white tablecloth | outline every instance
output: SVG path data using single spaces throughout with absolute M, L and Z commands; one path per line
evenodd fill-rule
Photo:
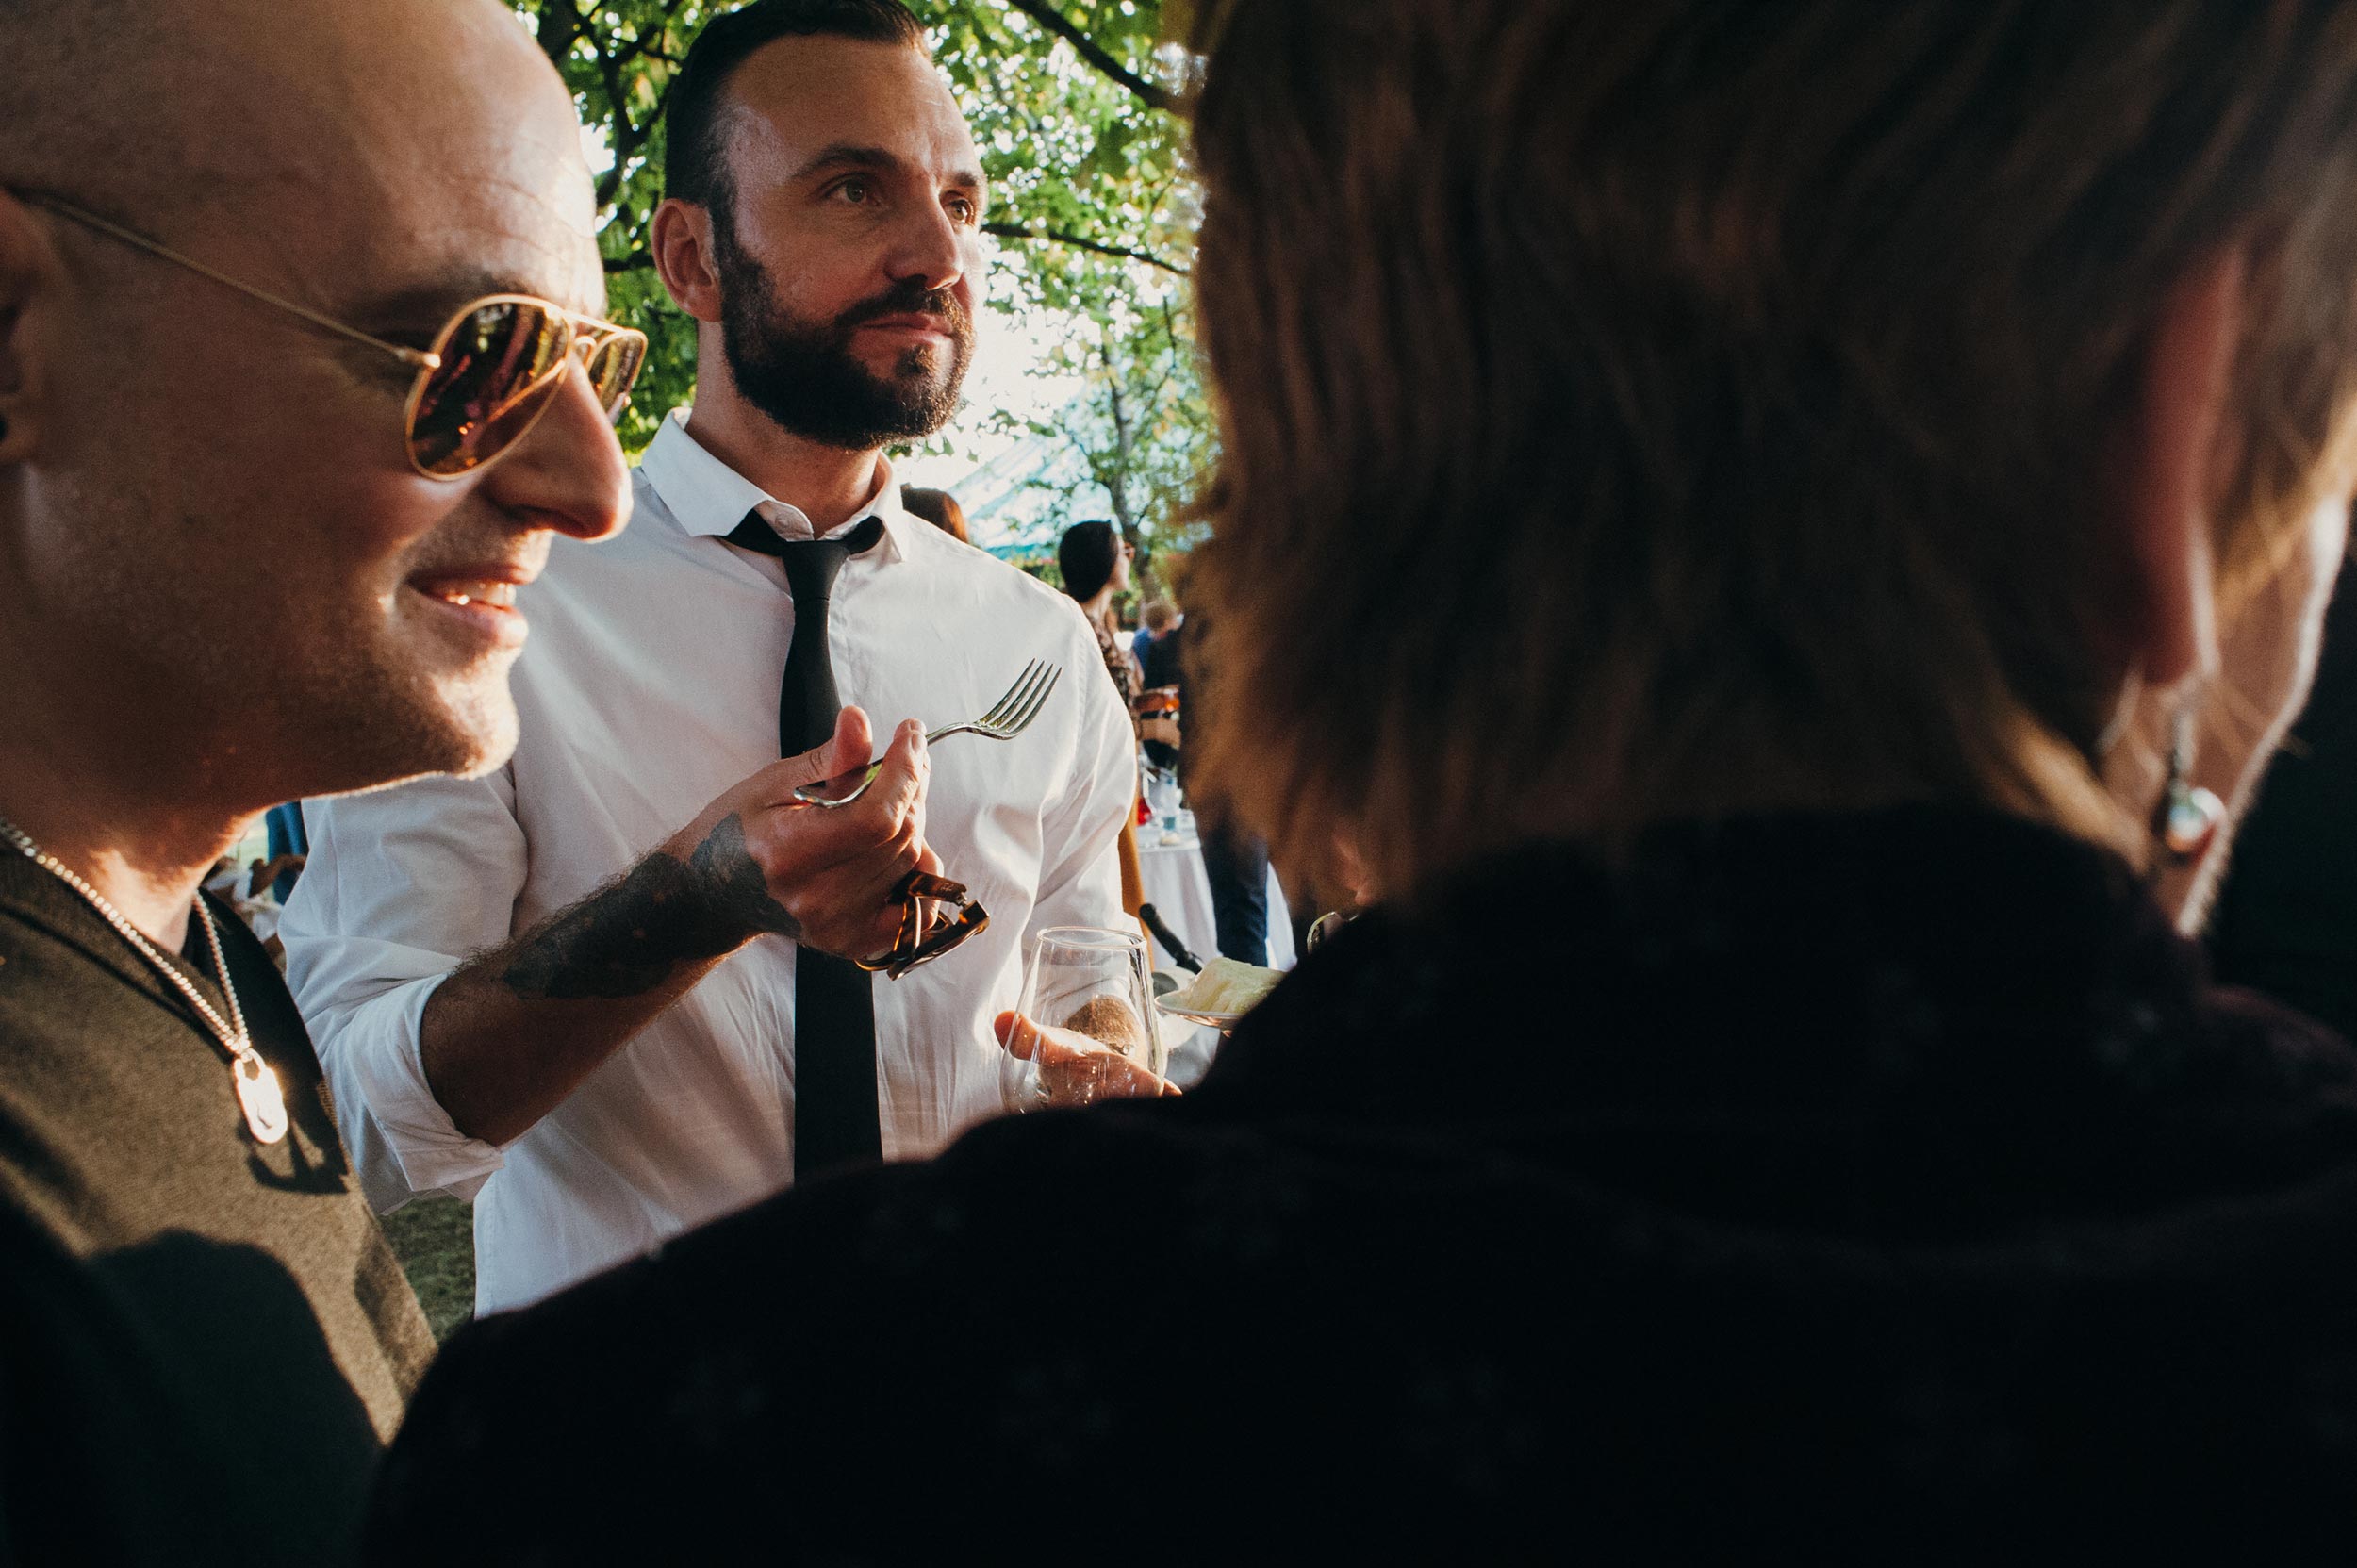
M 1160 826 L 1148 825 L 1140 829 L 1139 845 L 1144 898 L 1200 963 L 1217 955 L 1216 928 L 1211 891 L 1197 839 L 1191 832 L 1178 844 L 1162 845 Z M 1168 1077 L 1182 1089 L 1191 1088 L 1203 1078 L 1223 1039 L 1216 1030 L 1164 1016 L 1159 1024 L 1169 1051 Z M 1268 966 L 1289 970 L 1296 961 L 1289 910 L 1273 867 L 1268 875 Z M 1157 937 L 1153 942 L 1156 967 L 1175 974 L 1183 982 L 1187 972 L 1176 968 L 1174 959 Z
M 1139 847 L 1144 897 L 1199 962 L 1207 963 L 1218 953 L 1212 898 L 1197 838 L 1190 833 L 1176 845 L 1160 844 L 1161 829 L 1150 825 L 1140 829 Z M 1269 967 L 1290 969 L 1296 962 L 1288 905 L 1272 867 L 1267 877 L 1268 954 L 1262 962 Z M 1169 968 L 1175 961 L 1157 939 L 1155 943 L 1156 964 Z

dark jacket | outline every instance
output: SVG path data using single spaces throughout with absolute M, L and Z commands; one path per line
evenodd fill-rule
M 1185 683 L 1183 654 L 1185 625 L 1181 624 L 1173 627 L 1161 637 L 1148 639 L 1138 652 L 1145 689 L 1177 686 L 1182 688 Z
M 2357 1032 L 2357 559 L 2344 569 L 2331 606 L 2314 691 L 2283 752 L 2271 764 L 2254 811 L 2234 837 L 2231 868 L 2210 931 L 2211 949 L 2219 975 L 2293 1005 L 2345 1033 Z
M 814 1563 L 1025 1555 L 1053 1560 L 1627 1559 L 1895 1561 L 2232 1550 L 2239 1560 L 2357 1543 L 2357 1056 L 2314 1024 L 2205 982 L 2199 961 L 2113 857 L 2018 821 L 1929 809 L 1657 834 L 1619 870 L 1553 848 L 1467 876 L 1419 910 L 1363 917 L 1282 984 L 1185 1098 L 996 1122 L 931 1163 L 836 1178 L 729 1218 L 535 1309 L 478 1324 L 452 1343 L 417 1400 L 378 1496 L 379 1561 L 466 1544 L 515 1561 L 740 1552 Z

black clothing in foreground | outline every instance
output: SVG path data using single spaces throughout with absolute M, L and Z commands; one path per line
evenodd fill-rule
M 2289 743 L 2270 767 L 2253 811 L 2235 835 L 2230 869 L 2208 937 L 2219 976 L 2299 1008 L 2346 1034 L 2357 1034 L 2357 561 L 2344 569 L 2330 609 L 2315 688 Z
M 2245 1560 L 2357 1533 L 2357 1054 L 2297 1015 L 2214 988 L 2125 867 L 2102 851 L 2006 818 L 1920 809 L 1658 834 L 1619 872 L 1553 849 L 1464 878 L 1419 914 L 1374 913 L 1310 958 L 1238 1032 L 1195 1094 L 983 1126 L 935 1161 L 826 1181 L 719 1222 L 539 1306 L 463 1330 L 429 1377 L 389 1459 L 373 1525 L 375 1561 L 404 1562 L 456 1543 L 488 1560 L 590 1560 L 793 1544 L 798 1561 L 1666 1559 L 1915 1561 L 2218 1549 Z
M 216 903 L 223 948 L 256 1048 L 279 1074 L 293 1125 L 285 1140 L 265 1148 L 248 1136 L 224 1056 L 173 992 L 72 891 L 14 851 L 0 851 L 0 1562 L 335 1562 L 350 1559 L 377 1455 L 434 1348 L 427 1326 L 375 1219 L 359 1196 L 320 1091 L 321 1072 L 284 982 L 241 921 Z M 206 957 L 184 969 L 226 1015 Z

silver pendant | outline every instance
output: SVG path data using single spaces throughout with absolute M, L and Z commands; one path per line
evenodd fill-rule
M 233 1081 L 252 1135 L 262 1145 L 272 1145 L 285 1138 L 290 1125 L 281 1085 L 274 1071 L 249 1047 L 240 1051 L 233 1067 Z

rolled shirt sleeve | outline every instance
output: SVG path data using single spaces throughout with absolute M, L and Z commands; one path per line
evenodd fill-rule
M 314 1039 L 350 1158 L 371 1206 L 385 1213 L 419 1196 L 441 1191 L 470 1200 L 503 1162 L 500 1148 L 461 1133 L 432 1094 L 421 1061 L 421 1016 L 434 989 L 469 954 L 507 941 L 527 863 L 526 840 L 515 816 L 512 777 L 505 769 L 481 780 L 428 778 L 378 792 L 305 803 L 311 851 L 280 929 L 290 987 Z

